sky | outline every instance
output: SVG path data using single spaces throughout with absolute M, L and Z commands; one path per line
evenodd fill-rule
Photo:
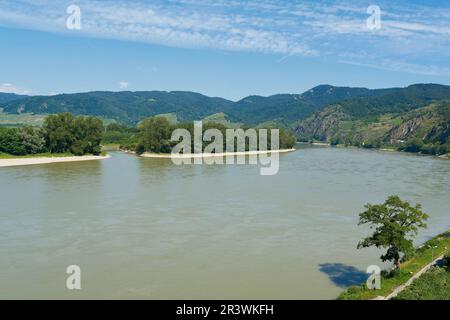
M 246 1 L 226 0 L 154 0 L 150 1 L 124 0 L 50 0 L 0 0 L 0 91 L 34 95 L 45 95 L 102 90 L 118 91 L 165 90 L 185 90 L 236 100 L 254 94 L 265 96 L 278 93 L 301 93 L 319 84 L 376 88 L 402 87 L 415 83 L 438 83 L 450 85 L 450 0 L 408 1 L 322 1 L 250 0 Z

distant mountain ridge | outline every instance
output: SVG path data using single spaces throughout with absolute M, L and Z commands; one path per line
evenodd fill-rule
M 239 101 L 237 101 L 231 110 L 229 110 L 231 116 L 245 123 L 256 124 L 269 121 L 278 120 L 289 122 L 298 119 L 303 119 L 317 110 L 331 103 L 335 103 L 347 98 L 370 96 L 379 94 L 373 90 L 362 88 L 340 87 L 336 87 L 328 85 L 320 85 L 300 94 L 279 94 L 266 97 L 260 96 L 249 96 Z
M 386 114 L 399 114 L 424 107 L 436 101 L 441 101 L 450 100 L 450 86 L 437 85 L 433 84 L 417 84 L 405 88 L 393 89 L 383 89 L 382 94 L 364 97 L 351 98 L 338 103 L 332 104 L 321 110 L 300 121 L 294 128 L 297 133 L 302 136 L 320 140 L 324 140 L 328 139 L 330 130 L 336 128 L 340 122 L 344 121 L 359 120 L 371 121 L 381 115 Z
M 329 105 L 325 108 L 314 113 L 305 119 L 300 120 L 292 127 L 300 140 L 306 141 L 317 140 L 335 144 L 350 145 L 369 148 L 392 147 L 402 150 L 432 154 L 445 154 L 450 152 L 450 87 L 435 85 L 414 85 L 406 88 L 387 91 L 383 95 L 361 98 L 353 98 L 334 104 Z
M 270 122 L 281 123 L 289 127 L 295 123 L 317 114 L 326 108 L 337 108 L 343 111 L 348 116 L 362 117 L 367 115 L 388 112 L 403 112 L 424 106 L 433 101 L 450 99 L 450 86 L 431 84 L 420 84 L 403 88 L 375 89 L 344 87 L 337 87 L 329 85 L 319 85 L 301 94 L 279 94 L 266 97 L 253 95 L 235 102 L 226 99 L 215 97 L 209 97 L 195 92 L 177 91 L 163 91 L 113 92 L 101 91 L 50 96 L 39 96 L 23 97 L 11 100 L 2 100 L 0 95 L 0 105 L 7 113 L 30 113 L 41 114 L 67 112 L 111 118 L 126 123 L 134 124 L 147 117 L 163 114 L 174 114 L 178 120 L 183 121 L 199 120 L 215 114 L 223 113 L 230 121 L 253 125 Z
M 176 91 L 172 92 L 157 91 L 135 92 L 115 92 L 98 91 L 94 92 L 69 94 L 63 94 L 51 96 L 39 96 L 29 97 L 17 101 L 13 101 L 4 105 L 4 111 L 11 113 L 33 113 L 40 114 L 69 112 L 79 115 L 85 115 L 100 116 L 113 119 L 127 123 L 136 123 L 146 117 L 168 113 L 176 113 L 179 118 L 184 120 L 199 119 L 207 115 L 225 110 L 233 102 L 219 98 L 212 98 L 196 93 Z
M 9 102 L 22 99 L 28 96 L 24 95 L 20 95 L 12 93 L 6 93 L 0 92 L 0 108 L 2 104 L 10 103 Z

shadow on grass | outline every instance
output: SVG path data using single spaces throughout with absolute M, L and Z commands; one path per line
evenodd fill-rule
M 353 266 L 346 265 L 341 263 L 324 263 L 319 265 L 319 270 L 324 273 L 327 274 L 331 281 L 337 286 L 342 288 L 346 288 L 363 284 L 368 279 L 369 275 Z

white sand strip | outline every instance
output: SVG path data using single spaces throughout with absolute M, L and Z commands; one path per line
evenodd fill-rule
M 105 156 L 80 156 L 58 157 L 47 157 L 25 158 L 18 158 L 0 159 L 0 167 L 21 166 L 30 165 L 45 164 L 65 162 L 89 161 L 94 160 L 100 160 L 109 158 L 111 156 L 107 155 Z
M 256 151 L 236 152 L 212 153 L 204 153 L 192 154 L 194 153 L 185 154 L 177 153 L 171 154 L 145 153 L 142 154 L 141 157 L 150 158 L 162 158 L 169 159 L 173 158 L 177 159 L 192 158 L 202 158 L 213 157 L 236 156 L 241 156 L 246 155 L 244 156 L 264 154 L 279 153 L 283 153 L 296 151 L 296 149 L 281 149 L 279 150 Z
M 331 146 L 331 144 L 329 143 L 315 142 L 311 143 L 312 145 L 319 146 Z

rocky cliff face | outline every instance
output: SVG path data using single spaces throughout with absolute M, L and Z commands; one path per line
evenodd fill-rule
M 348 117 L 339 106 L 335 106 L 327 108 L 321 112 L 313 115 L 307 119 L 301 122 L 294 126 L 294 131 L 299 137 L 304 138 L 310 138 L 323 141 L 328 141 L 331 136 L 338 131 L 339 125 L 341 121 L 346 119 Z
M 440 143 L 450 143 L 450 118 L 447 123 L 448 124 L 444 124 L 441 126 L 437 126 L 432 128 L 425 138 L 426 140 L 435 141 L 440 141 Z
M 417 132 L 423 125 L 427 118 L 423 116 L 419 116 L 407 121 L 397 126 L 395 126 L 387 133 L 388 141 L 397 141 L 401 140 L 405 141 L 414 136 Z
M 388 144 L 398 145 L 414 141 L 426 145 L 437 145 L 450 144 L 450 102 L 441 102 L 439 103 L 434 103 L 426 107 L 406 112 L 394 114 L 384 114 L 371 118 L 358 118 L 352 117 L 345 112 L 342 107 L 338 105 L 327 108 L 320 112 L 313 115 L 297 124 L 294 129 L 298 137 L 303 140 L 318 140 L 341 144 L 348 144 L 352 145 L 377 147 Z

